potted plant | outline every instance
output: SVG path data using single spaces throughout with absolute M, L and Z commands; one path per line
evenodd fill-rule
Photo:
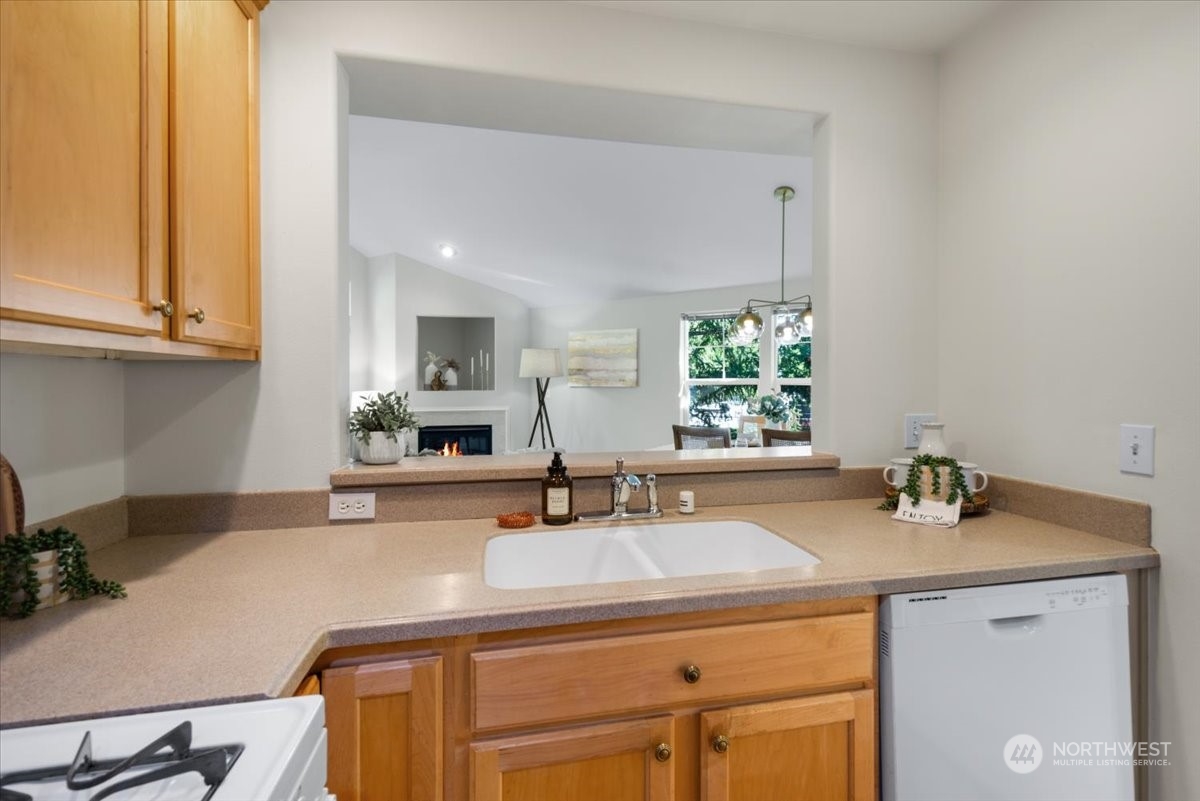
M 97 595 L 119 598 L 127 597 L 124 587 L 116 582 L 99 580 L 92 574 L 87 561 L 85 548 L 76 534 L 62 527 L 58 527 L 48 532 L 40 528 L 34 535 L 8 534 L 0 544 L 0 612 L 9 617 L 27 617 L 38 609 L 72 599 L 82 599 Z
M 399 462 L 405 454 L 405 441 L 397 436 L 401 432 L 417 428 L 419 421 L 409 408 L 407 391 L 403 396 L 393 391 L 378 394 L 361 405 L 350 414 L 348 423 L 350 432 L 359 442 L 359 459 L 368 464 L 390 464 Z
M 787 396 L 782 393 L 774 393 L 757 397 L 752 404 L 757 413 L 767 418 L 774 425 L 784 425 L 789 418 L 789 402 Z

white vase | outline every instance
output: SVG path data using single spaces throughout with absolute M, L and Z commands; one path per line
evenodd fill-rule
M 921 423 L 921 432 L 917 449 L 919 454 L 928 454 L 934 456 L 946 456 L 948 452 L 943 437 L 944 423 Z
M 457 371 L 453 368 L 447 367 L 443 369 L 443 380 L 447 389 L 457 389 Z
M 368 442 L 358 441 L 359 457 L 362 462 L 368 464 L 389 464 L 398 463 L 405 456 L 405 440 L 402 432 L 395 433 L 396 440 L 389 439 L 387 432 L 370 432 Z
M 436 363 L 429 363 L 424 370 L 424 382 L 423 389 L 430 389 L 435 375 L 438 370 Z

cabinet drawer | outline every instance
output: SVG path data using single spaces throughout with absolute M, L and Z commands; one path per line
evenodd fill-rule
M 609 717 L 642 710 L 676 708 L 777 693 L 803 691 L 871 681 L 875 622 L 871 612 L 637 635 L 478 652 L 471 654 L 472 723 L 476 731 L 604 716 Z M 698 668 L 699 676 L 685 676 L 690 667 Z

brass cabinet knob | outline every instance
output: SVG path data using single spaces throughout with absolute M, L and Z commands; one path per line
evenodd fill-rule
M 163 317 L 169 318 L 173 316 L 174 312 L 174 305 L 169 301 L 164 299 L 152 307 L 152 309 L 161 313 Z
M 701 671 L 699 667 L 695 665 L 689 665 L 683 669 L 683 676 L 686 682 L 690 684 L 695 684 L 701 679 Z
M 203 309 L 198 307 L 191 312 L 186 316 L 195 320 L 197 324 L 202 324 L 205 320 L 205 313 Z
M 724 753 L 728 751 L 729 747 L 729 741 L 727 737 L 723 735 L 718 735 L 712 739 L 711 744 L 714 751 L 718 753 Z
M 666 743 L 659 743 L 655 749 L 655 759 L 660 762 L 665 762 L 669 760 L 672 754 L 672 748 Z

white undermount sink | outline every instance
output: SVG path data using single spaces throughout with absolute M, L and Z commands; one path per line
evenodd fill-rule
M 746 521 L 706 521 L 702 522 L 629 524 L 608 528 L 574 528 L 567 530 L 504 535 L 488 540 L 484 558 L 484 580 L 489 586 L 501 589 L 524 589 L 648 579 L 695 576 L 815 565 L 821 563 L 818 558 L 764 528 Z

